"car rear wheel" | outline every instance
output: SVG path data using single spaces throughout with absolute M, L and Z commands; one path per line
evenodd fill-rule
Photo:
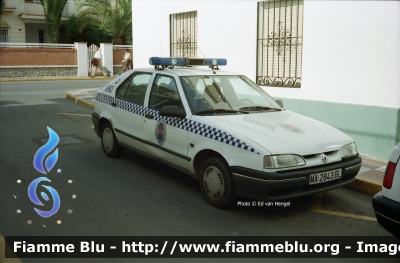
M 124 150 L 124 148 L 120 146 L 114 132 L 113 128 L 110 123 L 107 123 L 103 125 L 102 129 L 101 138 L 102 146 L 104 153 L 108 156 L 113 158 L 117 158 L 121 156 Z
M 207 202 L 212 205 L 219 208 L 224 208 L 232 206 L 236 202 L 237 198 L 236 189 L 229 167 L 223 159 L 219 157 L 212 157 L 207 159 L 202 166 L 200 174 L 200 184 L 202 192 Z

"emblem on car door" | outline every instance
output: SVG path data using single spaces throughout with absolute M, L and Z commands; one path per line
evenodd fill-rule
M 161 119 L 157 122 L 155 130 L 155 135 L 157 142 L 161 145 L 163 145 L 166 139 L 166 138 L 167 133 L 166 124 L 164 120 Z
M 328 157 L 324 154 L 322 154 L 322 159 L 324 163 L 327 163 L 328 159 Z

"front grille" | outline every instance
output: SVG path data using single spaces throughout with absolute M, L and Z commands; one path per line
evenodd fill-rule
M 305 159 L 312 158 L 317 155 L 319 154 L 309 154 L 311 155 L 307 155 L 301 156 Z

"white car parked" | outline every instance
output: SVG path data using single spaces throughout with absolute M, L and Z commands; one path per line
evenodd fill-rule
M 382 191 L 373 196 L 373 209 L 374 207 L 376 217 L 381 226 L 382 226 L 391 233 L 395 236 L 400 239 L 400 164 L 399 166 L 400 158 L 400 142 L 394 149 L 389 159 L 386 169 L 384 179 L 382 185 Z
M 276 101 L 257 85 L 243 75 L 219 70 L 218 66 L 226 65 L 226 59 L 160 58 L 154 57 L 149 59 L 154 68 L 134 69 L 123 74 L 98 91 L 92 116 L 95 130 L 101 140 L 105 155 L 118 158 L 126 147 L 160 161 L 198 179 L 203 193 L 207 202 L 216 207 L 226 207 L 234 204 L 239 196 L 246 198 L 261 200 L 285 200 L 336 188 L 353 182 L 361 166 L 361 162 L 354 140 L 339 130 L 320 122 L 284 109 L 281 101 Z M 210 66 L 204 69 L 188 68 L 188 66 Z M 181 66 L 187 68 L 175 68 Z

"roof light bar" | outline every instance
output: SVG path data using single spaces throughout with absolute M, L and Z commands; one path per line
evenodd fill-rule
M 181 66 L 208 66 L 212 67 L 217 66 L 223 66 L 227 65 L 227 60 L 222 58 L 188 58 L 182 57 L 178 58 L 164 57 L 151 57 L 149 60 L 150 65 L 152 65 L 156 67 L 160 66 L 164 68 L 166 67 Z
M 151 57 L 149 60 L 150 65 L 159 66 L 186 66 L 187 64 L 186 58 L 167 58 Z
M 222 58 L 214 59 L 210 59 L 206 58 L 204 62 L 204 65 L 215 66 L 226 66 L 227 64 L 227 60 Z

